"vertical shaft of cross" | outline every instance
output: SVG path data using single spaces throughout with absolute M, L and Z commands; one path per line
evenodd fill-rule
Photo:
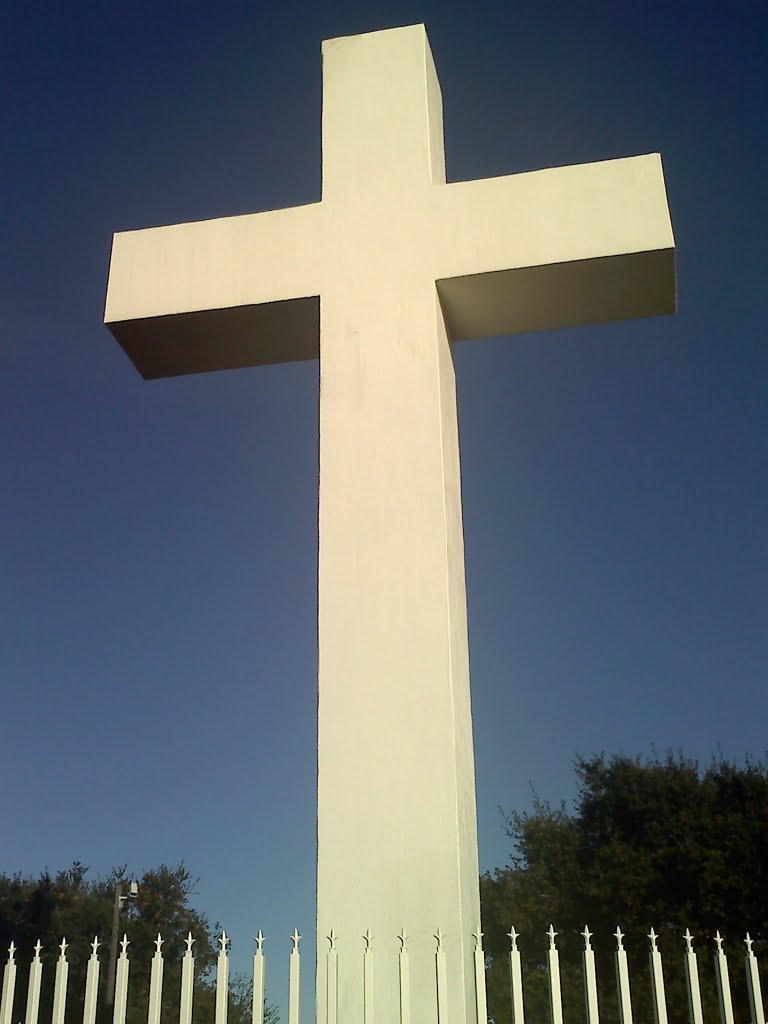
M 383 246 L 371 259 L 371 239 L 406 233 L 418 221 L 420 198 L 443 173 L 440 94 L 424 31 L 407 30 L 333 41 L 324 48 L 324 202 L 345 196 L 335 209 L 342 246 L 333 253 L 333 279 L 326 282 L 321 307 L 319 583 L 318 950 L 333 927 L 339 937 L 339 1020 L 353 1020 L 363 1004 L 360 958 L 363 934 L 370 928 L 378 953 L 374 961 L 376 1005 L 388 1016 L 399 1005 L 398 932 L 404 927 L 409 937 L 411 1018 L 425 1024 L 435 1021 L 434 931 L 442 928 L 447 961 L 449 1020 L 465 1023 L 474 1012 L 471 933 L 479 927 L 478 870 L 456 398 L 452 354 L 434 284 L 400 247 Z M 381 200 L 367 198 L 363 218 L 350 199 L 363 194 L 360 175 Z M 325 973 L 319 970 L 317 995 L 318 1023 L 323 1024 L 326 1004 Z
M 340 1019 L 349 1019 L 360 998 L 358 975 L 343 973 L 368 926 L 378 941 L 376 995 L 389 1005 L 396 997 L 396 935 L 403 924 L 410 937 L 413 1019 L 429 1021 L 434 1011 L 433 973 L 429 959 L 435 927 L 443 928 L 452 988 L 449 1003 L 458 1020 L 465 1020 L 464 1005 L 471 1002 L 469 940 L 479 921 L 478 874 L 457 431 L 452 357 L 438 305 L 430 295 L 422 303 L 420 330 L 396 356 L 386 346 L 389 324 L 361 336 L 356 344 L 329 343 L 321 357 L 320 449 L 318 939 L 324 939 L 332 927 L 339 933 Z M 370 346 L 361 394 L 345 393 L 344 384 L 365 345 Z M 361 405 L 349 430 L 350 405 Z M 319 1013 L 327 1003 L 323 991 L 318 991 Z

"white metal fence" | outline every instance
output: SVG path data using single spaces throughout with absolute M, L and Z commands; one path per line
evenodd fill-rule
M 397 936 L 399 949 L 387 955 L 373 945 L 370 932 L 362 936 L 357 956 L 363 983 L 363 1003 L 353 1021 L 339 1021 L 338 1004 L 339 953 L 336 934 L 331 930 L 325 961 L 327 999 L 325 1024 L 374 1024 L 373 957 L 397 954 L 399 985 L 399 1024 L 411 1024 L 409 984 L 411 955 L 404 932 Z M 613 952 L 620 1024 L 634 1024 L 629 968 L 623 933 L 617 927 Z M 697 952 L 693 949 L 693 936 L 686 930 L 682 954 L 687 992 L 689 1024 L 704 1024 Z M 721 1024 L 735 1024 L 728 961 L 719 931 L 714 938 L 713 961 Z M 600 1024 L 598 986 L 591 932 L 584 927 L 582 961 L 586 1024 Z M 564 1024 L 559 954 L 554 927 L 549 926 L 546 971 L 551 1024 Z M 654 929 L 649 932 L 649 971 L 655 1024 L 668 1024 L 663 964 Z M 510 928 L 509 975 L 513 1024 L 525 1024 L 525 1003 L 519 933 Z M 766 1024 L 757 959 L 753 951 L 753 940 L 746 934 L 744 965 L 751 1024 Z M 437 928 L 434 949 L 435 1018 L 439 1023 L 449 1020 L 445 949 L 448 938 Z M 194 989 L 194 940 L 190 932 L 182 959 L 178 1024 L 192 1024 Z M 3 972 L 0 1024 L 20 1024 L 20 1016 L 14 1017 L 14 1006 L 23 1001 L 23 994 L 16 995 L 16 947 L 11 943 Z M 126 1024 L 130 964 L 128 938 L 123 936 L 117 961 L 112 1024 Z M 23 1024 L 40 1024 L 40 996 L 44 965 L 38 940 L 29 969 Z M 215 1024 L 227 1024 L 229 981 L 228 937 L 222 932 L 216 964 Z M 160 1024 L 163 984 L 163 940 L 158 934 L 150 968 L 147 1024 Z M 94 938 L 86 968 L 83 1024 L 95 1024 L 100 978 L 99 939 Z M 62 939 L 55 968 L 51 1024 L 64 1024 L 68 985 L 67 941 Z M 264 937 L 259 930 L 253 960 L 252 1024 L 264 1024 L 265 968 Z M 482 945 L 482 932 L 474 937 L 475 1019 L 482 1024 L 488 1020 L 486 994 L 486 958 Z M 299 999 L 301 964 L 298 932 L 294 930 L 289 958 L 288 1024 L 299 1024 Z

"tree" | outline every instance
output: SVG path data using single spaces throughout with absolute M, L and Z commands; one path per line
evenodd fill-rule
M 129 878 L 125 867 L 113 869 L 107 877 L 86 881 L 87 868 L 77 861 L 71 868 L 53 875 L 46 871 L 38 878 L 0 876 L 0 949 L 7 949 L 12 939 L 18 950 L 19 970 L 14 1021 L 23 1017 L 27 970 L 38 938 L 44 947 L 43 960 L 51 964 L 57 959 L 59 942 L 64 935 L 68 941 L 67 958 L 70 964 L 66 1024 L 78 1024 L 82 1021 L 86 966 L 94 936 L 99 935 L 102 966 L 97 1024 L 109 1024 L 111 1016 L 104 1004 L 115 885 Z M 191 932 L 195 941 L 195 1024 L 213 1024 L 216 992 L 212 973 L 218 949 L 213 929 L 205 915 L 195 910 L 190 903 L 196 883 L 183 864 L 173 868 L 163 865 L 145 872 L 139 880 L 138 899 L 126 901 L 121 917 L 121 929 L 129 938 L 130 974 L 127 1024 L 145 1024 L 149 991 L 150 965 L 158 933 L 162 935 L 164 966 L 161 1024 L 178 1024 L 181 965 L 187 934 Z M 235 976 L 230 983 L 228 1024 L 244 1024 L 251 1019 L 251 987 L 247 979 Z M 53 969 L 43 970 L 40 1019 L 50 1017 L 53 995 Z M 267 1021 L 277 1024 L 276 1009 L 267 1007 Z
M 663 955 L 670 1019 L 687 1017 L 681 934 L 689 927 L 698 942 L 705 1015 L 717 1020 L 716 994 L 710 956 L 716 929 L 726 936 L 726 950 L 739 965 L 744 954 L 743 938 L 749 930 L 757 953 L 768 941 L 768 762 L 748 759 L 743 768 L 717 757 L 705 768 L 682 755 L 646 759 L 601 755 L 574 761 L 580 788 L 572 811 L 535 799 L 532 812 L 510 814 L 505 823 L 514 847 L 510 866 L 481 877 L 481 893 L 486 950 L 491 962 L 488 974 L 489 1010 L 497 1024 L 511 1020 L 507 960 L 510 924 L 521 934 L 526 1004 L 533 1019 L 547 1020 L 545 932 L 552 921 L 558 931 L 565 1019 L 584 1020 L 581 968 L 582 930 L 587 923 L 596 937 L 601 1021 L 618 1021 L 612 958 L 606 940 L 620 924 L 629 956 L 636 1024 L 653 1022 L 647 973 L 648 933 L 654 926 Z M 749 1021 L 744 985 L 733 984 L 736 1014 Z

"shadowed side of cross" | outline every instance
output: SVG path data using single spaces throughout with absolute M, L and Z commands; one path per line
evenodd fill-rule
M 324 975 L 317 966 L 317 1022 L 358 1020 L 365 996 L 354 945 L 371 932 L 385 949 L 403 927 L 409 935 L 411 1019 L 434 1022 L 434 934 L 439 930 L 448 988 L 439 1024 L 466 1024 L 475 1012 L 473 933 L 480 934 L 480 911 L 458 435 L 451 340 L 673 312 L 675 302 L 673 244 L 659 156 L 648 156 L 470 182 L 445 183 L 440 91 L 423 25 L 328 41 L 323 46 L 323 201 L 285 210 L 115 235 L 105 314 L 110 328 L 145 378 L 320 357 L 320 448 L 318 594 L 318 954 L 332 930 L 339 938 L 338 1017 L 328 1011 Z M 395 1020 L 400 1009 L 396 959 L 372 955 L 378 1017 Z
M 379 271 L 384 246 L 394 261 L 404 257 L 437 286 L 450 336 L 456 340 L 674 312 L 675 305 L 674 244 L 658 154 L 459 183 L 445 184 L 440 91 L 435 75 L 424 74 L 425 34 L 420 27 L 352 38 L 357 40 L 401 36 L 382 49 L 383 69 L 369 56 L 365 62 L 349 61 L 344 39 L 324 43 L 323 202 L 279 211 L 119 233 L 114 238 L 104 321 L 145 378 L 318 358 L 320 341 L 320 304 L 333 289 L 333 260 L 341 246 L 359 248 L 356 230 L 345 240 L 343 228 L 369 222 L 364 249 L 355 258 Z M 402 217 L 415 203 L 417 216 Z

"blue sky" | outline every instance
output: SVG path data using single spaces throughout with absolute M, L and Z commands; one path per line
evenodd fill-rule
M 484 870 L 504 864 L 509 852 L 498 811 L 530 807 L 531 786 L 546 800 L 572 799 L 574 753 L 679 749 L 706 760 L 716 749 L 735 759 L 765 751 L 768 564 L 766 269 L 765 5 L 663 3 L 288 3 L 274 7 L 245 4 L 30 5 L 7 12 L 2 47 L 0 446 L 3 486 L 0 496 L 1 870 L 33 872 L 81 859 L 97 873 L 126 862 L 132 870 L 183 860 L 200 879 L 198 905 L 232 933 L 235 967 L 245 967 L 258 927 L 268 935 L 281 988 L 290 931 L 298 925 L 311 964 L 314 911 L 316 642 L 317 364 L 292 365 L 143 383 L 101 322 L 112 231 L 301 204 L 320 199 L 321 39 L 425 21 L 443 89 L 448 177 L 457 180 L 661 151 L 678 251 L 679 313 L 675 317 L 462 344 L 457 350 L 480 847 Z

